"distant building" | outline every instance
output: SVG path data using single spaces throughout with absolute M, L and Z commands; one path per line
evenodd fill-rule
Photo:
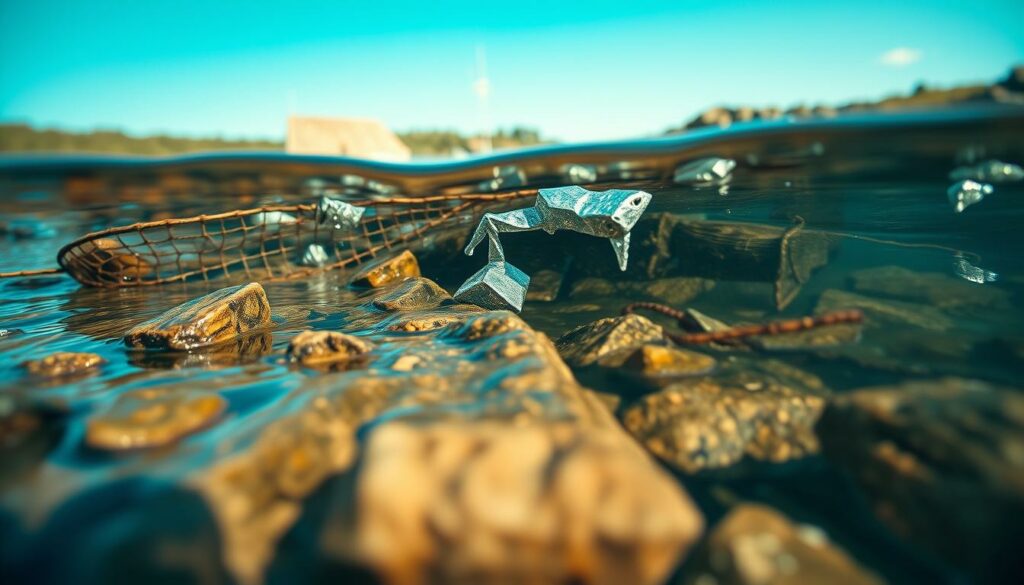
M 411 157 L 411 151 L 392 131 L 376 120 L 364 119 L 305 117 L 292 116 L 288 120 L 288 128 L 285 148 L 288 153 L 297 154 L 335 155 L 386 161 L 408 161 Z

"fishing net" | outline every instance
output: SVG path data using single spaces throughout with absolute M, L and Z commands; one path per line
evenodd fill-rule
M 344 203 L 328 198 L 312 204 L 278 205 L 216 214 L 138 223 L 88 234 L 64 246 L 57 255 L 61 268 L 84 285 L 103 287 L 143 286 L 190 280 L 208 280 L 233 277 L 266 280 L 299 278 L 317 272 L 354 266 L 384 255 L 396 247 L 417 248 L 427 244 L 432 236 L 448 227 L 473 226 L 486 206 L 535 195 L 535 189 L 497 194 L 470 194 L 423 197 L 396 197 Z

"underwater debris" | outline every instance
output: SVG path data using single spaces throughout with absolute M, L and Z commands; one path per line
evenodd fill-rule
M 558 230 L 567 230 L 609 239 L 615 253 L 620 270 L 626 270 L 631 230 L 651 200 L 651 195 L 642 191 L 625 190 L 591 191 L 579 186 L 564 187 L 539 190 L 534 207 L 498 213 L 485 213 L 465 249 L 465 254 L 470 256 L 486 235 L 488 239 L 488 265 L 470 277 L 456 293 L 455 299 L 476 303 L 496 303 L 480 305 L 486 308 L 510 308 L 520 311 L 530 279 L 518 269 L 506 263 L 499 237 L 499 233 L 543 230 L 551 235 Z
M 323 246 L 315 243 L 311 243 L 307 247 L 300 261 L 303 266 L 320 267 L 325 265 L 329 258 L 328 254 Z
M 960 167 L 951 172 L 949 176 L 950 180 L 972 180 L 987 183 L 1006 183 L 1024 180 L 1024 169 L 1018 165 L 992 159 L 973 166 Z
M 978 284 L 982 284 L 994 282 L 998 281 L 999 276 L 996 272 L 990 271 L 974 265 L 961 253 L 957 253 L 954 257 L 953 262 L 954 270 L 961 278 Z
M 982 201 L 986 195 L 993 193 L 994 189 L 991 185 L 970 180 L 963 180 L 950 187 L 947 192 L 949 200 L 954 209 L 957 213 L 961 213 L 968 207 Z
M 366 208 L 355 206 L 346 202 L 324 195 L 319 201 L 316 212 L 316 221 L 323 225 L 330 225 L 336 230 L 350 230 L 358 226 Z
M 724 158 L 710 157 L 689 162 L 679 166 L 675 171 L 673 181 L 678 184 L 706 185 L 727 183 L 731 178 L 731 174 L 736 165 L 734 160 Z

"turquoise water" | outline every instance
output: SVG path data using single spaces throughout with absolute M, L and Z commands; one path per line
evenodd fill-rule
M 594 169 L 598 180 L 591 189 L 637 186 L 655 195 L 646 215 L 653 219 L 669 214 L 690 225 L 715 227 L 678 243 L 672 276 L 705 279 L 709 287 L 684 303 L 730 324 L 811 314 L 829 298 L 848 305 L 852 298 L 887 304 L 888 318 L 869 320 L 859 344 L 825 353 L 800 349 L 760 354 L 818 375 L 836 393 L 871 385 L 956 375 L 1019 388 L 1024 360 L 1024 181 L 998 183 L 985 199 L 957 214 L 947 196 L 953 169 L 992 159 L 1024 163 L 1024 117 L 1017 111 L 973 111 L 745 127 L 672 139 L 578 147 L 555 147 L 457 163 L 405 167 L 273 154 L 195 156 L 157 162 L 97 157 L 0 159 L 0 217 L 9 230 L 0 240 L 0 272 L 56 266 L 57 250 L 82 234 L 138 221 L 284 203 L 307 203 L 324 190 L 353 198 L 508 190 L 562 184 L 570 164 Z M 5 394 L 64 403 L 71 413 L 63 427 L 48 429 L 39 443 L 4 458 L 2 509 L 3 563 L 24 570 L 28 559 L 45 560 L 50 547 L 68 544 L 65 527 L 99 522 L 106 502 L 75 501 L 76 494 L 124 481 L 172 481 L 215 460 L 218 447 L 268 423 L 312 375 L 284 365 L 279 357 L 295 333 L 309 327 L 370 333 L 346 322 L 344 306 L 359 301 L 357 292 L 345 289 L 346 273 L 332 272 L 296 281 L 265 284 L 276 319 L 268 350 L 245 355 L 156 357 L 127 353 L 120 341 L 129 327 L 224 284 L 201 281 L 140 288 L 100 289 L 84 287 L 64 275 L 0 280 L 0 384 Z M 956 566 L 895 537 L 874 519 L 853 483 L 819 456 L 783 465 L 745 464 L 695 477 L 679 476 L 712 521 L 722 510 L 723 495 L 769 502 L 798 520 L 819 525 L 863 563 L 891 581 L 954 582 L 965 576 Z M 511 262 L 532 273 L 548 267 L 560 271 L 564 281 L 555 301 L 529 301 L 521 314 L 533 326 L 555 338 L 578 325 L 615 314 L 652 284 L 643 269 L 649 250 L 635 240 L 629 273 L 616 274 L 611 248 L 561 233 L 515 235 L 504 241 Z M 232 417 L 159 456 L 105 458 L 82 448 L 85 418 L 128 389 L 184 386 L 216 390 L 229 398 Z M 750 229 L 784 231 L 802 222 L 800 245 L 828 250 L 783 309 L 775 300 L 780 258 L 749 245 Z M 96 352 L 110 363 L 98 374 L 84 379 L 44 382 L 29 379 L 19 364 L 56 351 Z M 452 290 L 478 267 L 479 257 L 465 258 L 456 248 L 418 249 L 424 274 Z M 739 163 L 727 185 L 678 185 L 671 180 L 676 165 L 710 155 L 733 158 Z M 586 277 L 638 284 L 635 293 L 591 294 L 573 288 Z M 473 226 L 464 222 L 444 228 L 459 238 Z M 85 563 L 69 552 L 69 563 Z

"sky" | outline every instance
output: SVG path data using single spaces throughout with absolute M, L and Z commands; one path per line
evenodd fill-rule
M 350 2 L 195 0 L 0 0 L 0 121 L 76 130 L 111 128 L 135 133 L 282 139 L 288 114 L 377 118 L 394 129 L 453 129 L 467 133 L 486 128 L 527 125 L 561 141 L 591 141 L 657 134 L 713 105 L 837 104 L 910 91 L 919 80 L 938 86 L 993 81 L 1024 60 L 1024 1 L 862 0 L 855 2 L 780 0 L 773 2 L 598 0 L 565 2 L 385 0 Z M 477 81 L 484 69 L 489 84 L 485 107 L 481 107 Z

